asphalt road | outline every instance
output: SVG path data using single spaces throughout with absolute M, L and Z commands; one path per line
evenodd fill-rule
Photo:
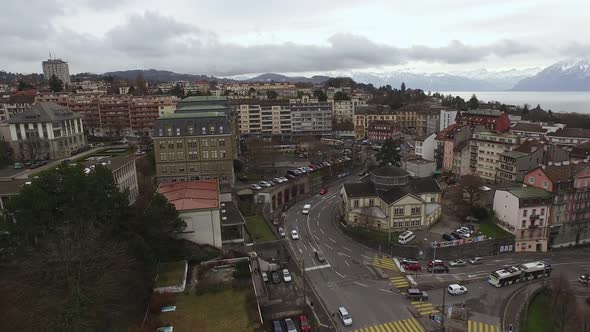
M 392 286 L 389 280 L 379 278 L 370 267 L 377 252 L 358 243 L 345 236 L 336 225 L 334 216 L 339 198 L 340 183 L 329 187 L 329 193 L 323 196 L 316 195 L 291 207 L 286 216 L 287 239 L 288 245 L 300 264 L 304 264 L 307 276 L 330 312 L 335 312 L 340 305 L 346 307 L 353 318 L 353 327 L 345 327 L 336 318 L 338 326 L 345 331 L 353 331 L 370 326 L 411 319 L 410 309 L 412 305 L 402 294 L 391 291 Z M 487 276 L 493 271 L 508 265 L 523 263 L 536 260 L 545 260 L 554 267 L 551 279 L 563 276 L 571 282 L 580 299 L 590 295 L 590 287 L 584 287 L 576 283 L 577 277 L 583 273 L 590 273 L 590 248 L 585 248 L 560 250 L 548 253 L 516 253 L 497 256 L 485 257 L 483 264 L 452 268 L 449 274 L 407 273 L 417 281 L 419 287 L 426 287 L 430 296 L 429 302 L 435 308 L 442 309 L 443 295 L 447 285 L 453 283 L 465 284 L 469 291 L 466 295 L 454 296 L 446 296 L 446 304 L 465 304 L 469 320 L 491 326 L 499 326 L 505 302 L 518 287 L 513 286 L 497 289 L 487 283 Z M 316 250 L 322 251 L 326 258 L 326 262 L 320 262 L 313 256 Z M 312 204 L 310 215 L 303 215 L 302 208 L 304 204 Z M 289 234 L 292 229 L 296 229 L 300 236 L 300 240 L 292 240 Z M 345 180 L 345 182 L 355 182 L 359 178 L 355 176 Z M 421 262 L 424 267 L 427 262 Z

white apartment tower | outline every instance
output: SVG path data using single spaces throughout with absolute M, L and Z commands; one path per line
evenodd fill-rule
M 64 86 L 67 84 L 70 84 L 70 76 L 68 63 L 60 59 L 49 59 L 42 62 L 43 73 L 45 78 L 47 81 L 54 75 L 63 82 Z

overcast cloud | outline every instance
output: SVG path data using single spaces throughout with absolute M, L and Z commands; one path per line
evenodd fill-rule
M 114 70 L 155 68 L 189 73 L 225 76 L 269 72 L 314 72 L 348 70 L 412 68 L 427 71 L 447 71 L 484 68 L 488 70 L 545 66 L 569 56 L 588 56 L 590 48 L 582 32 L 590 28 L 586 18 L 576 13 L 590 10 L 590 5 L 584 1 L 566 0 L 557 8 L 554 1 L 485 1 L 445 0 L 445 9 L 438 1 L 427 0 L 410 3 L 403 1 L 319 1 L 304 0 L 286 3 L 268 0 L 248 1 L 201 1 L 179 0 L 171 1 L 99 0 L 9 0 L 3 1 L 0 19 L 0 70 L 27 72 L 41 72 L 40 63 L 50 52 L 69 62 L 71 72 L 102 72 Z M 535 17 L 551 17 L 551 24 L 535 21 Z

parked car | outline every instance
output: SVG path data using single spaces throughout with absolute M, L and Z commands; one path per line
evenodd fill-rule
M 463 238 L 468 238 L 470 237 L 470 233 L 460 229 L 459 229 L 454 232 L 458 234 Z
M 269 278 L 268 280 L 268 276 L 267 272 L 263 272 L 261 273 L 262 277 L 262 278 L 264 282 L 268 282 Z
M 284 181 L 280 178 L 274 178 L 273 181 L 274 182 L 278 184 L 284 183 L 282 182 Z
M 287 212 L 289 210 L 289 206 L 290 205 L 287 204 L 283 205 L 282 211 L 285 212 Z
M 282 321 L 275 320 L 272 322 L 273 326 L 273 332 L 284 332 L 281 322 Z
M 450 235 L 445 233 L 445 234 L 442 235 L 443 239 L 447 241 L 452 241 L 456 239 L 454 237 Z
M 311 326 L 308 319 L 306 315 L 300 315 L 299 318 L 301 329 L 304 332 L 310 332 L 311 330 Z
M 291 179 L 295 179 L 296 177 L 296 176 L 292 174 L 288 174 L 287 173 L 286 178 Z
M 457 232 L 453 232 L 449 235 L 452 235 L 456 240 L 460 240 L 464 238 L 459 234 Z
M 305 204 L 303 207 L 302 213 L 305 215 L 309 214 L 311 208 L 311 204 Z
M 23 167 L 23 165 L 21 163 L 17 162 L 14 164 L 14 169 L 22 169 Z
M 279 235 L 284 238 L 286 235 L 286 234 L 285 230 L 281 227 L 279 227 L 278 230 Z
M 294 322 L 291 318 L 287 318 L 286 320 L 285 318 L 285 323 L 287 330 L 287 332 L 297 332 L 297 330 L 296 326 Z
M 411 271 L 417 272 L 421 272 L 422 270 L 421 266 L 420 264 L 416 262 L 417 263 L 408 264 L 404 266 L 405 269 Z
M 456 230 L 459 232 L 461 232 L 471 234 L 472 230 L 468 227 L 464 226 L 461 227 Z
M 577 281 L 584 285 L 587 286 L 590 284 L 590 275 L 588 273 L 584 273 L 586 274 L 582 274 L 577 280 L 579 280 Z
M 409 258 L 405 258 L 401 260 L 400 264 L 404 266 L 412 264 L 416 264 L 419 262 L 415 259 Z
M 288 182 L 288 179 L 285 177 L 280 177 L 280 179 L 284 182 Z
M 449 266 L 453 267 L 457 267 L 466 266 L 467 264 L 464 260 L 458 259 L 454 259 L 456 260 L 452 260 L 449 262 Z
M 427 292 L 422 291 L 416 288 L 409 288 L 406 292 L 406 297 L 407 299 L 416 301 L 423 300 L 428 300 L 428 296 Z
M 483 261 L 481 257 L 474 257 L 469 260 L 470 264 L 475 265 L 484 263 L 483 262 Z
M 327 162 L 323 162 L 323 164 L 326 168 L 327 167 L 331 166 L 331 163 L 326 161 Z
M 320 262 L 325 262 L 325 257 L 321 251 L 315 251 L 315 255 L 316 259 Z
M 257 190 L 262 190 L 262 187 L 260 185 L 256 184 L 252 184 L 250 187 L 252 188 L 250 189 Z
M 273 271 L 272 273 L 271 271 L 271 280 L 273 284 L 279 284 L 281 281 L 281 279 L 278 272 L 277 271 Z
M 449 268 L 447 266 L 441 265 L 437 265 L 433 267 L 428 267 L 428 272 L 441 273 L 447 273 L 449 272 Z
M 433 265 L 437 266 L 441 266 L 445 264 L 444 263 L 442 260 L 434 259 L 436 260 L 430 261 L 429 260 L 428 267 L 432 267 Z
M 452 284 L 448 286 L 448 293 L 452 295 L 459 295 L 467 293 L 467 288 L 461 285 L 457 284 Z
M 292 240 L 298 240 L 299 238 L 299 236 L 297 230 L 292 230 L 291 232 L 291 236 Z
M 342 321 L 345 326 L 352 326 L 352 319 L 350 315 L 347 310 L 343 307 L 339 307 L 338 311 L 338 315 Z
M 288 269 L 283 269 L 282 271 L 282 275 L 284 282 L 290 282 L 292 281 L 292 277 Z
M 268 182 L 264 181 L 260 181 L 259 180 L 258 185 L 263 188 L 267 188 L 273 186 Z
M 326 195 L 324 194 L 328 193 L 328 189 L 326 188 L 322 188 L 319 193 L 321 195 Z

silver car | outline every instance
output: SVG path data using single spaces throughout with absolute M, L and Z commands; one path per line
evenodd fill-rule
M 458 259 L 454 259 L 456 260 L 452 260 L 449 262 L 449 266 L 453 267 L 457 267 L 466 266 L 467 264 L 464 260 Z

